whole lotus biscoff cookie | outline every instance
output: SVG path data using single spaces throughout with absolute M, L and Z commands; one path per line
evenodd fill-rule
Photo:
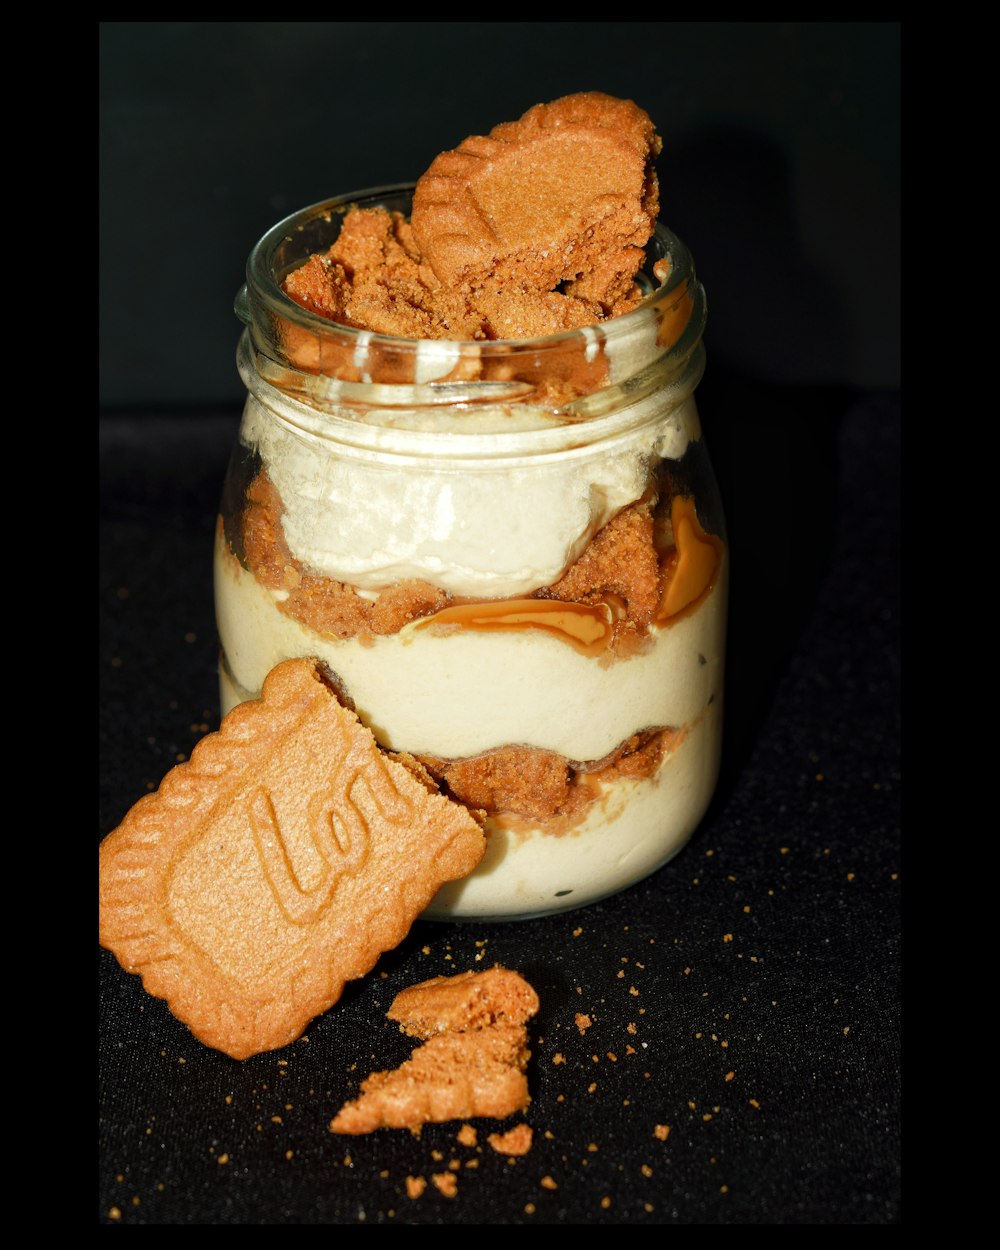
M 191 759 L 169 771 L 157 792 L 140 799 L 100 847 L 100 939 L 127 971 L 141 973 L 146 990 L 162 999 L 202 1042 L 239 1059 L 288 1044 L 300 1036 L 310 1020 L 337 1002 L 346 981 L 367 974 L 382 952 L 396 947 L 442 883 L 467 875 L 479 862 L 486 846 L 481 828 L 467 811 L 429 788 L 427 775 L 412 761 L 398 761 L 380 752 L 370 731 L 337 698 L 318 661 L 299 659 L 276 665 L 264 682 L 261 699 L 239 705 L 193 751 Z
M 488 136 L 470 136 L 455 149 L 438 156 L 415 186 L 411 221 L 414 238 L 439 281 L 452 288 L 549 292 L 564 283 L 563 292 L 609 310 L 630 294 L 659 210 L 658 188 L 653 159 L 662 147 L 649 116 L 632 101 L 588 91 L 532 107 L 520 120 L 496 126 Z
M 438 977 L 411 987 L 399 993 L 387 1013 L 408 1035 L 428 1038 L 399 1069 L 374 1073 L 362 1082 L 360 1097 L 346 1104 L 330 1124 L 331 1132 L 350 1134 L 368 1133 L 382 1127 L 415 1129 L 428 1122 L 485 1117 L 503 1119 L 526 1108 L 530 1101 L 525 1071 L 530 1054 L 525 1024 L 540 1006 L 534 989 L 518 973 L 498 967 L 479 973 L 465 972 L 452 977 Z

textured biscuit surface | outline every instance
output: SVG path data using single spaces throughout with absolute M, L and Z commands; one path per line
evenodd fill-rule
M 643 297 L 635 280 L 660 207 L 654 160 L 663 146 L 648 115 L 632 101 L 586 91 L 532 107 L 519 120 L 498 125 L 486 136 L 474 135 L 437 157 L 416 185 L 409 223 L 398 213 L 379 208 L 350 210 L 333 245 L 286 276 L 283 288 L 299 305 L 329 320 L 382 335 L 465 342 L 531 339 L 598 324 L 633 310 Z M 322 352 L 289 348 L 298 365 L 353 380 L 409 381 L 413 378 L 389 376 L 404 363 L 387 345 L 367 342 L 357 352 L 353 341 L 348 352 L 327 344 Z M 605 377 L 594 356 L 578 345 L 576 351 L 546 353 L 544 383 L 556 395 L 587 392 Z M 455 381 L 479 376 L 483 365 L 468 349 L 442 364 L 427 364 L 437 381 L 447 375 Z M 509 380 L 510 361 L 495 364 L 503 380 Z
M 525 1023 L 539 1009 L 535 990 L 517 973 L 498 967 L 481 973 L 466 972 L 450 978 L 439 977 L 400 992 L 387 1013 L 409 1035 L 428 1038 L 399 1069 L 374 1073 L 362 1082 L 360 1098 L 346 1104 L 330 1124 L 330 1131 L 347 1134 L 364 1134 L 383 1127 L 415 1129 L 428 1122 L 485 1117 L 502 1119 L 526 1108 L 530 1100 L 525 1070 L 530 1054 Z
M 552 290 L 560 283 L 570 283 L 566 293 L 611 307 L 628 293 L 658 213 L 658 190 L 652 159 L 661 147 L 649 117 L 634 102 L 588 91 L 535 106 L 515 122 L 499 124 L 486 136 L 473 136 L 436 158 L 416 186 L 411 220 L 414 238 L 437 277 L 448 286 Z
M 465 1032 L 497 1024 L 522 1026 L 537 1012 L 539 1005 L 537 994 L 529 983 L 516 972 L 498 966 L 480 973 L 469 971 L 450 977 L 438 977 L 408 988 L 397 995 L 386 1016 L 398 1022 L 402 1031 L 411 1036 L 426 1038 L 448 1031 Z
M 371 734 L 336 698 L 316 661 L 301 659 L 280 663 L 266 678 L 261 699 L 234 707 L 218 731 L 201 740 L 188 761 L 169 771 L 157 792 L 140 799 L 100 847 L 100 941 L 204 1043 L 239 1059 L 283 1046 L 299 1037 L 310 1020 L 337 1002 L 346 981 L 368 973 L 382 952 L 396 947 L 441 884 L 472 872 L 486 848 L 482 830 L 465 809 L 428 790 L 414 771 L 379 751 Z

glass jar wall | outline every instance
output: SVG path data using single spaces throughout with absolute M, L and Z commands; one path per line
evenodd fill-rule
M 716 781 L 720 751 L 728 559 L 722 511 L 693 396 L 703 369 L 704 295 L 685 247 L 661 225 L 651 241 L 643 278 L 648 294 L 637 310 L 601 324 L 529 341 L 467 343 L 397 339 L 334 324 L 303 309 L 281 291 L 281 281 L 308 255 L 331 245 L 347 207 L 376 205 L 407 212 L 410 188 L 387 188 L 313 206 L 277 225 L 254 249 L 236 308 L 246 325 L 237 356 L 248 399 L 223 493 L 215 558 L 222 711 L 258 694 L 269 668 L 290 656 L 317 656 L 329 667 L 346 701 L 386 749 L 415 757 L 450 797 L 486 813 L 487 855 L 472 876 L 444 887 L 426 914 L 432 918 L 514 918 L 580 907 L 649 875 L 680 850 L 704 814 Z

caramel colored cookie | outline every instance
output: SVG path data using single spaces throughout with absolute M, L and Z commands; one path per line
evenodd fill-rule
M 411 987 L 398 994 L 387 1014 L 409 1035 L 428 1038 L 399 1069 L 374 1073 L 362 1082 L 360 1098 L 346 1104 L 330 1124 L 331 1132 L 350 1134 L 368 1133 L 382 1127 L 415 1129 L 428 1122 L 485 1117 L 502 1119 L 526 1108 L 530 1101 L 525 1071 L 530 1054 L 525 1023 L 538 1011 L 538 998 L 533 988 L 517 973 L 498 966 L 480 973 L 465 972 L 452 977 L 438 977 Z
M 284 1046 L 299 1037 L 310 1020 L 337 1002 L 346 981 L 367 974 L 382 952 L 396 947 L 442 883 L 468 875 L 486 849 L 482 830 L 465 809 L 430 790 L 418 772 L 380 752 L 370 732 L 337 700 L 317 661 L 301 659 L 282 662 L 266 677 L 261 699 L 234 707 L 217 732 L 200 740 L 189 761 L 170 770 L 157 792 L 140 799 L 100 849 L 100 939 L 127 971 L 141 974 L 146 991 L 162 999 L 201 1041 L 237 1059 Z
M 398 994 L 387 1013 L 388 1018 L 398 1022 L 402 1031 L 411 1036 L 426 1038 L 448 1031 L 462 1032 L 480 1029 L 496 1024 L 522 1026 L 538 1011 L 539 1002 L 535 989 L 516 972 L 498 966 L 479 973 L 470 971 L 450 977 L 438 977 L 408 988 Z
M 590 91 L 532 107 L 519 121 L 497 125 L 488 136 L 473 136 L 437 157 L 416 185 L 411 220 L 414 239 L 438 279 L 450 288 L 550 292 L 561 285 L 566 294 L 608 309 L 629 296 L 658 212 L 658 186 L 652 162 L 662 145 L 647 114 L 631 101 Z
M 374 1073 L 361 1083 L 361 1097 L 345 1105 L 329 1126 L 334 1133 L 363 1134 L 382 1128 L 419 1128 L 423 1123 L 482 1117 L 502 1119 L 527 1107 L 529 1098 L 525 1069 L 529 1055 L 524 1028 L 508 1025 L 497 1025 L 464 1033 L 449 1032 L 436 1035 L 415 1050 L 411 1058 L 395 1070 Z

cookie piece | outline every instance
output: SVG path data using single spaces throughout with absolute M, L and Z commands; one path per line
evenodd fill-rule
M 394 1070 L 373 1073 L 361 1083 L 361 1097 L 346 1104 L 330 1124 L 330 1131 L 345 1134 L 364 1134 L 380 1128 L 419 1128 L 423 1123 L 482 1117 L 502 1119 L 526 1108 L 530 1101 L 525 1070 L 530 1053 L 522 1026 L 496 1025 L 483 1029 L 437 1034 L 415 1050 L 410 1059 Z
M 526 1108 L 530 1101 L 525 1071 L 530 1054 L 525 1023 L 539 1009 L 536 991 L 515 972 L 497 966 L 481 973 L 465 972 L 452 977 L 437 977 L 407 989 L 398 994 L 387 1014 L 409 1035 L 428 1038 L 399 1069 L 374 1073 L 362 1082 L 360 1097 L 346 1104 L 330 1124 L 332 1132 L 360 1135 L 384 1127 L 418 1129 L 423 1123 L 480 1117 L 503 1119 Z
M 566 294 L 608 309 L 629 296 L 659 209 L 658 188 L 653 159 L 662 146 L 648 115 L 632 101 L 588 91 L 532 107 L 518 121 L 495 126 L 488 136 L 470 136 L 455 149 L 438 156 L 416 185 L 411 218 L 413 237 L 437 278 L 451 289 L 471 291 L 479 289 L 551 292 L 562 285 Z
M 100 849 L 100 942 L 206 1044 L 238 1059 L 283 1046 L 299 1037 L 310 1020 L 337 1002 L 346 981 L 367 974 L 382 952 L 396 947 L 442 883 L 465 876 L 477 866 L 486 848 L 482 829 L 467 810 L 428 788 L 428 779 L 379 750 L 371 733 L 337 698 L 318 661 L 297 658 L 277 665 L 265 679 L 261 699 L 234 707 L 217 732 L 200 740 L 189 760 L 168 772 L 158 791 L 139 800 Z
M 482 972 L 466 972 L 450 977 L 438 977 L 400 991 L 386 1015 L 399 1023 L 401 1031 L 411 1036 L 426 1038 L 449 1031 L 463 1032 L 482 1029 L 497 1024 L 522 1026 L 538 1011 L 539 1001 L 534 988 L 516 972 L 497 966 Z

